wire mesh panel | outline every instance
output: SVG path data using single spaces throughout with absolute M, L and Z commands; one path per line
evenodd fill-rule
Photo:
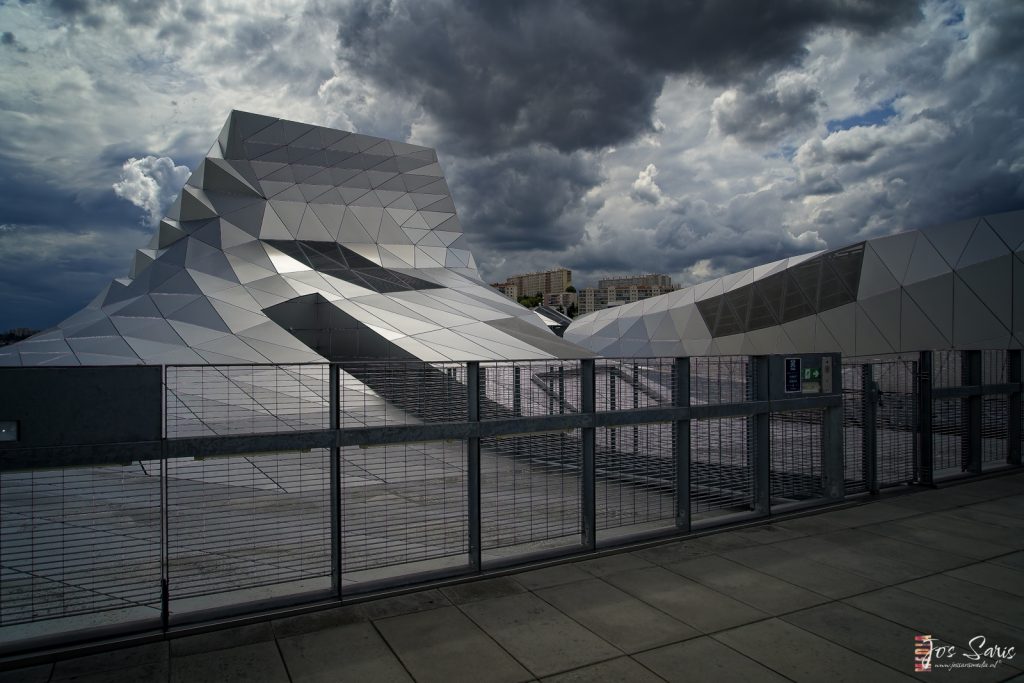
M 982 396 L 982 416 L 981 429 L 982 463 L 983 467 L 1001 466 L 1006 464 L 1009 452 L 1008 447 L 1008 397 L 1004 394 Z
M 876 440 L 878 457 L 877 472 L 879 487 L 894 486 L 915 481 L 918 448 L 917 433 L 918 424 L 917 365 L 916 361 L 900 360 L 889 360 L 872 363 L 873 380 L 879 392 L 876 413 Z
M 595 390 L 596 410 L 600 412 L 664 406 L 669 406 L 673 404 L 675 378 L 674 369 L 674 359 L 667 358 L 641 359 L 600 359 L 595 364 Z
M 1007 352 L 1004 350 L 981 350 L 982 372 L 982 376 L 981 380 L 983 384 L 998 384 L 1008 382 L 1008 371 Z
M 541 416 L 574 413 L 580 410 L 580 365 L 578 361 L 553 360 L 549 361 L 523 361 L 480 364 L 480 415 L 483 420 L 524 416 Z
M 339 398 L 341 427 L 379 426 L 461 421 L 466 420 L 468 400 L 465 363 L 427 363 L 415 361 L 371 361 L 367 362 L 346 362 L 341 365 Z
M 565 431 L 481 439 L 481 521 L 482 547 L 485 559 L 530 552 L 552 547 L 579 544 L 581 540 L 581 489 L 582 445 L 579 429 Z
M 933 352 L 932 371 L 932 388 L 939 388 L 960 386 L 963 382 L 965 367 L 963 360 L 963 352 L 954 350 L 941 350 Z
M 967 467 L 967 441 L 964 418 L 964 400 L 954 398 L 933 400 L 932 408 L 933 448 L 933 462 L 934 476 L 948 475 L 965 471 Z
M 751 400 L 753 396 L 753 383 L 750 373 L 750 361 L 748 356 L 722 356 L 718 357 L 695 357 L 690 359 L 690 402 L 695 405 L 733 403 Z
M 770 485 L 772 505 L 790 503 L 818 498 L 824 495 L 824 477 L 822 457 L 822 429 L 823 411 L 819 409 L 771 414 L 771 458 Z
M 674 526 L 676 510 L 676 486 L 675 443 L 672 423 L 652 423 L 611 428 L 603 427 L 596 429 L 595 461 L 596 523 L 599 541 L 624 533 Z
M 865 424 L 866 418 L 864 408 L 865 395 L 863 383 L 864 364 L 858 363 L 844 362 L 842 366 L 844 450 L 844 476 L 845 492 L 849 494 L 863 492 L 868 489 L 867 474 L 867 464 L 865 460 L 865 429 L 869 429 L 873 426 Z
M 329 588 L 331 572 L 330 472 L 329 450 L 319 449 L 308 452 L 289 452 L 197 459 L 172 459 L 167 463 L 168 527 L 168 571 L 172 612 L 181 612 Z
M 165 416 L 166 434 L 169 438 L 197 436 L 287 432 L 328 428 L 329 424 L 329 370 L 326 364 L 295 365 L 171 366 L 166 367 L 166 399 Z
M 386 445 L 366 448 L 352 447 L 341 449 L 341 504 L 342 514 L 341 553 L 343 590 L 362 582 L 384 580 L 395 576 L 468 563 L 467 453 L 465 441 L 438 441 Z
M 754 506 L 754 462 L 748 418 L 719 418 L 721 419 L 691 420 L 690 507 L 692 519 L 697 521 L 727 514 L 751 511 Z
M 142 619 L 159 619 L 161 596 L 161 501 L 159 465 L 134 463 L 130 465 L 0 472 L 0 642 L 67 630 L 115 624 Z

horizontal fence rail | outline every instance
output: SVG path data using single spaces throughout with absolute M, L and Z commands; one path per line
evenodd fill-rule
M 163 369 L 163 436 L 123 442 L 64 443 L 0 449 L 0 654 L 172 627 L 243 613 L 308 603 L 335 604 L 386 589 L 574 554 L 842 501 L 846 496 L 1021 465 L 1021 352 L 997 351 L 936 351 L 898 357 L 838 359 L 828 382 L 785 393 L 772 357 L 642 358 L 485 362 L 362 361 L 268 366 L 168 366 Z

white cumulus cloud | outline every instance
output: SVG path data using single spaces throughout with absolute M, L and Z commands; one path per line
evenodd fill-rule
M 147 156 L 142 158 L 130 158 L 124 162 L 120 179 L 112 186 L 115 194 L 142 209 L 146 214 L 147 222 L 154 225 L 164 216 L 167 208 L 175 199 L 191 173 L 189 167 L 177 165 L 170 157 Z
M 663 198 L 662 190 L 655 181 L 658 171 L 656 164 L 650 163 L 639 174 L 632 186 L 630 196 L 635 200 L 639 202 L 644 202 L 655 205 L 659 204 Z

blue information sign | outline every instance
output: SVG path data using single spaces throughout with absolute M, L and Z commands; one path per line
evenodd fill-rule
M 800 358 L 785 358 L 785 393 L 799 393 L 801 390 L 801 367 L 802 363 Z

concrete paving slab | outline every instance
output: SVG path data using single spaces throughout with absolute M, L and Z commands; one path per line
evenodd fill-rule
M 1006 594 L 1005 592 L 947 575 L 935 575 L 900 585 L 900 589 L 919 595 L 977 614 L 986 618 L 1001 621 L 1011 626 L 1024 627 L 1024 598 Z
M 841 530 L 849 526 L 839 521 L 833 521 L 830 514 L 812 515 L 783 520 L 773 523 L 778 527 L 786 531 L 790 531 L 801 534 L 805 536 L 811 536 Z
M 954 678 L 963 672 L 936 669 L 932 672 L 914 673 L 914 638 L 919 632 L 843 603 L 831 603 L 786 615 L 783 620 L 896 670 L 924 680 L 934 678 L 936 674 L 949 674 Z M 1007 668 L 977 669 L 971 672 L 971 680 L 980 682 L 1001 681 L 1006 677 Z M 936 645 L 947 645 L 950 643 L 937 640 Z
M 367 620 L 375 620 L 395 616 L 437 609 L 438 607 L 449 606 L 450 602 L 440 590 L 430 589 L 356 604 L 351 606 L 354 612 L 363 616 Z
M 385 618 L 374 622 L 381 634 L 415 680 L 421 683 L 474 682 L 478 681 L 511 682 L 531 680 L 533 676 L 456 607 L 443 607 L 438 609 Z
M 617 572 L 656 566 L 634 553 L 619 553 L 616 554 L 575 563 L 576 567 L 594 576 L 600 577 Z
M 970 521 L 988 525 L 996 529 L 1005 528 L 1013 530 L 1024 530 L 1024 516 L 1017 514 L 996 513 L 975 508 L 974 506 L 968 506 L 946 511 L 945 514 Z
M 681 542 L 672 542 L 635 551 L 630 553 L 654 565 L 662 566 L 700 557 L 710 554 L 712 551 L 706 548 L 697 548 Z
M 824 540 L 824 534 L 811 537 L 784 542 L 771 546 L 779 552 L 794 558 L 809 559 L 817 563 L 859 575 L 885 585 L 890 585 L 917 578 L 942 569 L 930 570 L 885 556 L 878 552 L 871 552 L 870 547 L 845 546 L 840 543 Z
M 182 656 L 172 656 L 170 664 L 171 673 L 170 678 L 171 683 L 288 683 L 289 679 L 275 643 L 271 641 L 244 645 L 227 649 L 221 649 Z
M 282 638 L 277 641 L 292 683 L 361 683 L 365 681 L 373 681 L 383 683 L 402 683 L 413 681 L 402 665 L 372 624 L 364 622 L 325 629 L 311 633 Z
M 708 636 L 693 639 L 659 648 L 635 655 L 635 659 L 667 681 L 674 683 L 690 683 L 694 681 L 714 681 L 718 683 L 747 683 L 751 681 L 770 683 L 781 683 L 788 680 L 760 663 Z
M 13 670 L 0 671 L 0 683 L 46 683 L 50 680 L 54 666 L 52 663 L 47 663 L 38 665 L 18 668 Z
M 441 591 L 453 605 L 463 604 L 479 600 L 526 592 L 525 588 L 512 577 L 498 577 L 494 578 L 458 584 L 442 588 Z
M 964 647 L 976 636 L 983 635 L 991 643 L 1017 647 L 1024 642 L 1024 631 L 1001 622 L 983 617 L 936 600 L 896 588 L 891 587 L 843 600 L 848 604 L 903 625 L 922 634 L 930 634 L 945 641 Z
M 724 553 L 723 557 L 764 573 L 833 599 L 838 599 L 884 587 L 884 583 L 841 569 L 823 564 L 802 556 L 795 556 L 782 550 L 776 545 L 752 548 Z
M 715 634 L 714 638 L 786 677 L 796 681 L 844 683 L 861 683 L 866 680 L 876 682 L 913 680 L 910 676 L 904 674 L 779 619 L 771 619 Z
M 916 525 L 916 518 L 910 522 L 892 522 L 862 527 L 858 530 L 918 545 L 942 552 L 950 552 L 977 560 L 987 559 L 1005 554 L 1014 550 L 1014 546 L 1000 545 L 976 536 L 963 535 L 950 529 L 943 530 Z
M 1014 569 L 991 562 L 973 564 L 947 572 L 948 575 L 1007 593 L 1019 597 L 1024 597 L 1024 571 Z
M 991 559 L 990 562 L 1018 570 L 1024 571 L 1024 551 L 1020 551 L 996 558 Z
M 709 633 L 758 620 L 767 617 L 766 613 L 661 567 L 619 572 L 605 577 L 606 581 L 681 621 L 705 633 Z
M 929 515 L 924 515 L 914 518 L 911 522 L 916 526 L 933 529 L 958 535 L 958 536 L 984 540 L 998 545 L 1007 546 L 1013 549 L 1024 549 L 1024 534 L 1020 534 L 1020 530 L 987 521 L 975 520 L 970 519 L 963 514 L 967 510 L 953 510 Z
M 1005 476 L 961 484 L 957 486 L 958 490 L 970 495 L 977 495 L 987 499 L 1024 494 L 1024 485 L 1018 477 L 1010 476 Z
M 83 674 L 72 678 L 64 679 L 51 679 L 51 681 L 74 681 L 74 683 L 169 683 L 170 669 L 168 661 L 163 663 L 128 667 L 114 670 Z
M 546 683 L 656 683 L 664 680 L 639 663 L 628 657 L 622 657 L 542 679 Z
M 719 556 L 709 556 L 669 566 L 668 569 L 767 613 L 775 615 L 827 602 L 825 597 Z
M 627 653 L 631 653 L 697 636 L 699 632 L 623 591 L 597 578 L 588 581 L 578 582 L 541 590 L 535 594 L 605 640 Z
M 1024 505 L 1024 497 L 1020 496 L 1010 496 L 982 502 L 968 506 L 968 509 L 976 510 L 1002 517 L 1019 517 L 1020 511 Z
M 763 525 L 740 529 L 730 532 L 731 535 L 745 540 L 749 543 L 764 544 L 770 544 L 801 537 L 806 536 L 805 532 L 792 529 L 787 529 L 775 524 L 767 524 Z
M 592 575 L 578 568 L 575 564 L 562 564 L 515 574 L 513 579 L 528 590 L 534 590 L 551 586 L 589 579 Z
M 90 675 L 113 673 L 120 670 L 158 667 L 163 673 L 163 677 L 166 678 L 169 658 L 169 651 L 167 642 L 159 642 L 125 648 L 59 661 L 53 667 L 52 681 L 71 680 Z
M 830 524 L 843 524 L 848 528 L 854 528 L 862 526 L 916 516 L 919 512 L 901 507 L 888 504 L 884 502 L 871 502 L 827 513 Z
M 354 609 L 359 606 L 346 606 L 344 607 L 326 609 L 299 615 L 274 619 L 271 623 L 275 635 L 278 639 L 291 636 L 298 635 L 349 624 L 364 622 L 368 620 L 362 610 Z
M 965 505 L 969 505 L 984 500 L 977 496 L 959 492 L 952 488 L 935 490 L 917 491 L 907 494 L 887 496 L 883 499 L 887 504 L 921 512 L 932 512 L 950 510 Z
M 843 550 L 850 550 L 879 558 L 885 561 L 895 561 L 919 567 L 932 573 L 970 564 L 975 560 L 971 557 L 948 550 L 936 550 L 916 543 L 899 541 L 893 538 L 885 537 L 858 529 L 852 529 L 825 535 L 819 538 Z
M 535 675 L 539 677 L 551 675 L 620 656 L 622 652 L 590 631 L 584 628 L 561 612 L 534 595 L 524 594 L 502 597 L 468 604 L 460 607 L 474 622 Z
M 261 622 L 244 626 L 224 629 L 175 638 L 170 641 L 170 656 L 181 656 L 232 648 L 244 645 L 263 642 L 274 642 L 275 635 L 270 622 Z

